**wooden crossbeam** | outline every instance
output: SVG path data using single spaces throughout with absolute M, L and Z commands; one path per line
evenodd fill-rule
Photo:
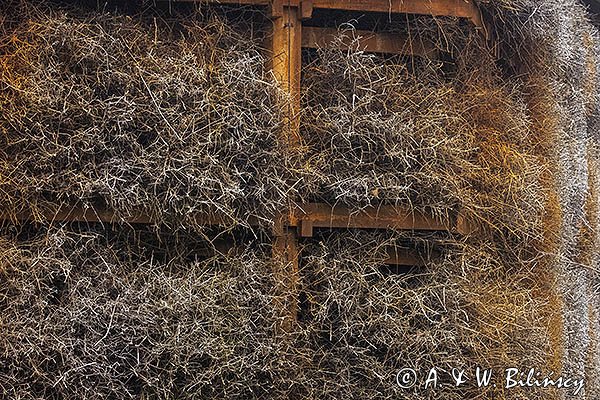
M 431 58 L 437 58 L 437 50 L 432 43 L 425 42 L 417 40 L 411 40 L 408 36 L 392 33 L 374 32 L 363 30 L 348 31 L 348 38 L 339 39 L 340 32 L 336 29 L 331 28 L 303 27 L 302 36 L 302 47 L 307 48 L 346 48 L 357 43 L 359 49 L 368 52 L 386 54 L 393 54 L 421 56 Z
M 47 223 L 57 222 L 110 223 L 125 223 L 134 225 L 139 224 L 152 224 L 157 222 L 145 213 L 139 213 L 128 215 L 123 215 L 107 209 L 63 206 L 55 210 L 38 211 L 34 214 L 30 212 L 23 212 L 15 214 L 3 212 L 0 212 L 0 221 L 8 221 L 17 222 L 30 221 Z M 197 224 L 208 226 L 231 226 L 237 222 L 233 217 L 217 212 L 211 212 L 209 213 L 196 213 L 193 218 Z M 248 225 L 255 226 L 262 224 L 259 218 L 253 217 L 248 218 Z
M 298 205 L 293 212 L 288 225 L 298 227 L 302 236 L 309 237 L 313 235 L 313 228 L 331 228 L 382 229 L 418 230 L 429 231 L 450 231 L 455 229 L 456 225 L 450 222 L 412 211 L 408 208 L 392 206 L 369 207 L 357 212 L 345 206 L 332 206 L 321 203 L 309 203 L 311 204 Z
M 376 225 L 380 228 L 385 225 L 383 220 L 387 219 L 391 226 L 396 226 L 404 229 L 433 228 L 443 226 L 427 217 L 413 220 L 402 224 L 400 218 L 395 219 L 389 214 L 391 210 L 384 206 L 379 220 L 374 224 L 364 218 L 369 217 L 350 217 L 346 211 L 339 212 L 339 207 L 332 208 L 322 204 L 313 204 L 299 207 L 291 214 L 296 215 L 294 220 L 283 225 L 280 232 L 274 236 L 273 254 L 277 261 L 277 273 L 281 282 L 295 284 L 296 274 L 286 277 L 284 272 L 296 271 L 298 267 L 297 263 L 299 250 L 296 228 L 300 231 L 300 237 L 312 237 L 312 227 L 335 227 L 342 228 L 347 227 L 367 229 L 372 228 Z M 60 209 L 54 212 L 49 211 L 37 216 L 37 221 L 64 222 L 74 222 L 115 223 L 124 222 L 130 224 L 148 224 L 153 222 L 147 215 L 141 214 L 134 215 L 124 218 L 110 211 L 104 210 L 85 209 L 78 207 Z M 428 258 L 413 250 L 403 249 L 389 249 L 389 259 L 384 260 L 385 264 L 394 265 L 423 266 L 431 259 L 435 258 L 440 255 L 433 252 Z M 214 214 L 196 214 L 196 223 L 209 226 L 231 224 L 231 218 Z M 212 256 L 217 252 L 226 253 L 232 248 L 232 244 L 225 241 L 213 243 L 214 249 L 207 248 L 201 255 Z M 0 220 L 9 221 L 29 221 L 35 218 L 27 212 L 11 216 L 4 214 L 0 214 Z M 295 318 L 294 304 L 280 299 L 281 305 L 290 318 Z M 332 221 L 339 221 L 331 224 L 324 222 L 326 213 L 333 213 Z M 260 221 L 256 218 L 250 218 L 250 225 L 258 225 Z M 291 322 L 284 318 L 282 323 L 288 328 Z M 368 210 L 365 215 L 372 215 L 376 210 Z M 304 230 L 310 225 L 310 231 Z M 313 226 L 314 220 L 319 221 Z
M 30 212 L 22 212 L 14 214 L 4 212 L 0 213 L 0 220 L 4 221 L 19 222 L 27 221 L 42 222 L 81 222 L 104 223 L 114 223 L 123 222 L 131 224 L 150 224 L 154 222 L 147 214 L 141 213 L 133 215 L 123 216 L 119 215 L 113 211 L 105 209 L 90 208 L 75 206 L 62 206 L 55 210 L 48 210 L 38 211 L 34 214 Z
M 470 0 L 314 0 L 314 8 L 332 9 L 354 11 L 364 11 L 390 13 L 417 14 L 439 16 L 446 16 L 461 17 L 471 19 L 478 26 L 481 18 L 479 10 L 476 4 Z
M 300 232 L 300 236 L 307 237 L 312 236 L 314 228 L 341 229 L 388 229 L 426 231 L 449 231 L 464 235 L 468 235 L 477 231 L 478 227 L 473 224 L 461 213 L 447 220 L 422 213 L 414 212 L 407 207 L 389 206 L 367 207 L 359 211 L 354 210 L 345 206 L 333 206 L 323 203 L 308 203 L 293 206 L 290 211 L 279 215 L 261 219 L 254 217 L 248 218 L 248 224 L 254 226 L 264 225 L 265 221 L 272 220 L 278 228 L 277 235 L 285 235 L 285 228 L 295 228 Z M 144 224 L 150 224 L 155 222 L 147 215 L 143 213 L 127 216 L 123 216 L 109 210 L 96 209 L 77 207 L 63 207 L 57 210 L 49 210 L 35 215 L 25 212 L 17 214 L 0 213 L 0 220 L 9 221 L 74 222 L 90 222 Z M 232 217 L 216 212 L 209 213 L 197 213 L 193 217 L 197 225 L 216 226 L 229 226 L 236 222 Z
M 473 0 L 311 0 L 310 9 L 324 9 L 354 11 L 372 12 L 393 13 L 416 14 L 438 16 L 448 16 L 466 18 L 470 20 L 478 27 L 482 27 L 482 19 L 479 9 Z M 302 7 L 305 11 L 307 7 L 301 5 L 305 0 L 176 0 L 174 1 L 240 5 L 269 6 L 274 3 L 294 7 Z
M 304 19 L 308 19 L 312 17 L 312 15 L 314 7 L 313 0 L 301 0 L 300 5 L 301 18 Z

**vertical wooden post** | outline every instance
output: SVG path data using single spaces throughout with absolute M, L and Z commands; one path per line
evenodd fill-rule
M 281 332 L 291 332 L 297 319 L 298 307 L 298 260 L 299 256 L 298 247 L 298 239 L 295 231 L 285 229 L 284 233 L 275 237 L 273 243 L 273 255 L 275 268 L 273 272 L 276 282 L 277 306 L 281 311 L 280 323 L 278 327 Z
M 292 149 L 300 144 L 300 138 L 299 125 L 301 60 L 302 26 L 298 8 L 283 6 L 283 16 L 273 20 L 273 31 L 271 40 L 272 60 L 272 69 L 275 78 L 284 92 L 289 98 L 283 101 L 285 126 L 283 134 L 284 138 Z
M 301 16 L 298 7 L 284 6 L 281 16 L 273 18 L 273 27 L 271 41 L 272 63 L 271 67 L 275 78 L 284 93 L 281 105 L 284 117 L 284 126 L 282 130 L 282 140 L 287 146 L 290 152 L 294 152 L 300 143 L 300 120 L 299 116 L 300 106 L 301 50 L 302 35 Z M 273 257 L 276 265 L 274 274 L 277 284 L 276 291 L 278 295 L 282 315 L 280 329 L 284 332 L 291 331 L 297 319 L 298 301 L 298 236 L 296 230 L 288 227 L 281 221 L 277 221 L 274 232 L 273 251 Z M 284 220 L 289 218 L 289 211 L 283 215 Z M 293 199 L 289 199 L 290 211 Z

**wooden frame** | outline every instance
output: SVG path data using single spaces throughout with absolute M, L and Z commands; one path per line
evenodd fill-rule
M 296 9 L 299 20 L 310 19 L 314 9 L 321 9 L 351 11 L 374 12 L 393 14 L 407 14 L 441 16 L 464 18 L 468 20 L 489 39 L 490 32 L 484 21 L 480 10 L 474 0 L 170 0 L 168 1 L 214 4 L 267 7 L 270 16 L 274 18 L 280 18 L 285 16 L 284 8 Z M 368 52 L 391 54 L 407 54 L 419 56 L 435 56 L 435 52 L 431 45 L 426 43 L 415 43 L 396 35 L 379 32 L 357 31 L 357 35 L 363 38 L 360 44 L 361 49 Z M 325 47 L 330 44 L 335 30 L 325 28 L 305 27 L 302 33 L 302 46 L 310 48 L 319 47 Z
M 285 122 L 281 134 L 291 151 L 301 143 L 300 126 L 300 97 L 301 53 L 302 47 L 313 48 L 332 46 L 337 30 L 327 28 L 303 27 L 302 20 L 310 18 L 314 9 L 324 9 L 371 12 L 417 14 L 465 18 L 471 21 L 477 29 L 485 29 L 479 9 L 473 0 L 179 0 L 205 3 L 262 6 L 268 7 L 272 20 L 272 33 L 266 46 L 270 53 L 270 67 L 278 84 L 288 96 L 281 104 Z M 297 319 L 299 268 L 299 237 L 312 237 L 314 228 L 345 229 L 387 229 L 441 231 L 449 231 L 465 234 L 473 233 L 474 229 L 461 214 L 445 220 L 421 213 L 416 213 L 407 208 L 391 206 L 369 207 L 356 211 L 344 206 L 333 206 L 317 203 L 297 205 L 295 199 L 290 199 L 288 210 L 272 217 L 274 226 L 272 247 L 278 307 L 281 311 L 281 330 L 290 331 Z M 64 207 L 58 210 L 35 216 L 26 213 L 14 216 L 0 214 L 0 220 L 31 220 L 97 222 L 113 223 L 119 221 L 134 224 L 147 224 L 153 222 L 149 216 L 141 214 L 123 218 L 108 210 L 85 209 L 78 207 Z M 405 54 L 432 57 L 437 53 L 432 44 L 411 42 L 408 38 L 396 35 L 363 31 L 354 31 L 362 50 L 379 53 Z M 400 265 L 424 265 L 424 257 L 409 252 L 402 254 L 396 252 L 385 262 Z M 195 215 L 197 223 L 205 225 L 231 225 L 231 218 L 215 213 Z M 250 220 L 250 224 L 260 225 L 259 220 Z

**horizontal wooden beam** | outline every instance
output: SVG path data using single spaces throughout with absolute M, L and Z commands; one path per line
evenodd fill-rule
M 338 48 L 342 49 L 357 44 L 359 49 L 363 51 L 375 53 L 390 54 L 413 55 L 433 58 L 437 58 L 437 51 L 432 43 L 424 42 L 417 40 L 411 40 L 407 35 L 359 30 L 348 31 L 348 37 L 339 41 L 340 30 L 330 28 L 304 27 L 302 33 L 302 47 L 307 48 Z
M 482 26 L 480 10 L 473 0 L 312 0 L 312 8 L 317 9 L 327 9 L 353 11 L 393 13 L 416 14 L 439 16 L 450 16 L 470 19 L 477 26 Z M 222 4 L 268 6 L 273 2 L 277 2 L 277 0 L 176 0 L 174 1 Z M 285 0 L 283 3 L 287 6 L 296 7 L 300 7 L 304 0 Z
M 341 228 L 372 229 L 390 229 L 436 231 L 447 231 L 454 230 L 453 223 L 420 213 L 411 211 L 408 207 L 388 206 L 370 207 L 357 211 L 345 206 L 332 206 L 322 203 L 310 203 L 297 206 L 288 222 L 289 226 L 297 226 L 300 230 L 301 236 L 312 236 L 313 228 Z
M 354 11 L 363 11 L 391 13 L 417 14 L 439 16 L 450 16 L 467 18 L 472 19 L 479 14 L 479 9 L 473 1 L 469 0 L 314 0 L 314 8 L 332 9 Z
M 157 222 L 147 214 L 143 213 L 139 213 L 127 215 L 120 214 L 111 210 L 103 209 L 66 206 L 63 206 L 55 210 L 37 211 L 35 214 L 30 212 L 23 212 L 15 214 L 0 212 L 0 220 L 16 222 L 30 221 L 43 223 L 62 222 L 76 222 L 109 223 L 146 224 L 152 224 Z M 218 212 L 211 213 L 196 213 L 193 218 L 200 225 L 228 226 L 237 223 L 234 218 Z M 259 218 L 250 218 L 248 222 L 251 225 L 259 225 Z
M 26 212 L 22 212 L 14 214 L 4 212 L 0 213 L 0 220 L 16 222 L 21 221 L 48 222 L 59 222 L 63 221 L 74 222 L 100 222 L 113 223 L 124 222 L 134 224 L 149 224 L 153 222 L 149 216 L 143 213 L 131 215 L 125 217 L 118 215 L 114 212 L 109 210 L 75 206 L 75 207 L 62 206 L 55 210 L 36 210 L 36 213 Z
M 274 221 L 281 227 L 288 227 L 297 228 L 301 237 L 312 237 L 314 228 L 365 229 L 388 229 L 430 231 L 449 231 L 465 235 L 475 232 L 478 228 L 471 223 L 461 214 L 446 220 L 410 210 L 408 207 L 388 206 L 368 207 L 358 211 L 345 206 L 333 206 L 323 203 L 308 203 L 297 205 L 288 213 L 283 213 L 277 217 L 267 217 L 262 220 L 256 217 L 248 218 L 247 224 L 255 226 L 263 224 L 267 221 Z M 11 221 L 59 222 L 63 221 L 72 222 L 90 222 L 144 224 L 156 223 L 150 216 L 142 213 L 126 216 L 118 214 L 113 211 L 78 207 L 62 207 L 57 210 L 51 210 L 34 215 L 26 212 L 16 214 L 0 213 L 0 220 Z M 229 226 L 237 222 L 234 218 L 217 212 L 199 213 L 194 215 L 195 222 L 200 225 Z

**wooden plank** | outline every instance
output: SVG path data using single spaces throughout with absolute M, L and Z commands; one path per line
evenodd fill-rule
M 324 228 L 342 228 L 420 230 L 427 231 L 449 231 L 454 229 L 453 223 L 412 211 L 408 208 L 392 206 L 370 207 L 358 212 L 344 206 L 333 207 L 329 205 L 320 203 L 311 203 L 297 206 L 289 223 L 290 226 L 299 226 L 308 220 L 313 227 Z
M 280 18 L 284 16 L 283 5 L 283 1 L 285 0 L 271 0 L 269 6 L 269 16 L 273 18 Z
M 270 6 L 272 3 L 280 0 L 158 0 L 161 1 L 177 2 L 188 3 L 194 3 L 211 4 L 222 5 L 253 6 Z M 290 3 L 293 6 L 298 6 L 300 0 L 291 0 Z M 285 3 L 288 4 L 288 0 L 285 0 Z
M 448 16 L 466 18 L 470 20 L 477 27 L 485 29 L 480 9 L 473 0 L 314 0 L 314 8 L 335 9 L 353 11 L 365 11 L 391 13 L 416 14 L 438 16 Z
M 29 221 L 45 223 L 64 222 L 115 223 L 138 224 L 150 224 L 157 223 L 150 216 L 142 212 L 129 215 L 121 215 L 111 210 L 94 208 L 87 208 L 75 206 L 64 206 L 54 210 L 39 211 L 35 214 L 28 212 L 23 212 L 16 214 L 12 214 L 4 212 L 0 212 L 0 221 L 5 221 L 18 222 Z M 213 226 L 230 226 L 239 222 L 233 218 L 224 214 L 216 212 L 198 213 L 194 214 L 193 218 L 198 225 Z M 247 223 L 251 226 L 256 226 L 262 223 L 257 217 L 249 217 Z
M 447 221 L 425 214 L 413 212 L 407 207 L 389 206 L 369 207 L 359 211 L 353 210 L 345 206 L 332 206 L 322 203 L 308 203 L 293 206 L 290 212 L 262 219 L 255 217 L 249 217 L 247 223 L 252 226 L 264 225 L 271 219 L 274 224 L 274 236 L 285 236 L 287 227 L 298 228 L 302 237 L 311 237 L 313 233 L 313 228 L 387 229 L 437 231 L 450 231 L 463 235 L 471 234 L 481 229 L 461 213 Z M 0 213 L 0 220 L 18 221 L 55 222 L 92 222 L 142 224 L 150 224 L 155 222 L 147 215 L 143 213 L 127 216 L 123 216 L 109 210 L 75 207 L 62 207 L 57 210 L 49 210 L 35 215 L 25 212 L 16 215 L 5 213 Z M 195 213 L 194 218 L 199 225 L 213 226 L 230 226 L 238 222 L 231 217 L 215 211 L 208 213 Z
M 357 11 L 365 11 L 390 13 L 420 14 L 425 15 L 462 17 L 472 19 L 479 14 L 479 9 L 473 1 L 469 0 L 314 0 L 314 7 L 318 8 Z
M 477 26 L 482 27 L 480 10 L 473 0 L 312 0 L 312 8 L 370 12 L 394 13 L 417 14 L 439 16 L 450 16 L 466 18 L 470 19 Z M 271 0 L 174 0 L 176 1 L 242 5 L 267 6 L 271 4 Z M 284 3 L 292 7 L 299 7 L 302 0 L 285 0 Z
M 411 40 L 408 36 L 404 35 L 380 32 L 374 32 L 362 30 L 349 31 L 346 39 L 342 41 L 338 40 L 340 33 L 337 29 L 329 28 L 303 27 L 302 36 L 302 47 L 309 48 L 346 48 L 357 43 L 359 49 L 367 52 L 387 54 L 394 54 L 422 56 L 432 58 L 437 58 L 437 51 L 433 44 L 417 40 Z
M 45 222 L 78 222 L 109 223 L 125 222 L 132 224 L 149 224 L 153 222 L 148 215 L 142 213 L 128 216 L 124 218 L 118 215 L 114 212 L 110 210 L 89 208 L 77 207 L 68 207 L 64 206 L 54 210 L 47 210 L 33 214 L 29 212 L 23 212 L 16 214 L 9 214 L 4 212 L 0 213 L 0 220 L 6 220 L 14 222 L 26 221 Z
M 262 219 L 255 217 L 248 218 L 247 224 L 251 226 L 265 225 L 271 219 L 274 224 L 274 236 L 283 236 L 287 227 L 298 228 L 302 237 L 311 237 L 315 228 L 389 229 L 435 231 L 450 231 L 463 235 L 468 235 L 480 230 L 479 226 L 471 221 L 461 213 L 448 221 L 428 215 L 411 211 L 408 207 L 390 206 L 368 207 L 360 211 L 353 210 L 345 206 L 332 206 L 322 203 L 307 203 L 293 206 L 290 212 Z M 148 214 L 140 213 L 127 216 L 123 216 L 109 210 L 75 207 L 62 207 L 57 210 L 48 210 L 35 215 L 27 212 L 16 214 L 0 213 L 0 220 L 16 222 L 20 221 L 51 222 L 91 222 L 114 223 L 145 224 L 155 223 Z M 233 217 L 216 212 L 196 213 L 193 217 L 199 225 L 213 226 L 230 226 L 238 222 Z

